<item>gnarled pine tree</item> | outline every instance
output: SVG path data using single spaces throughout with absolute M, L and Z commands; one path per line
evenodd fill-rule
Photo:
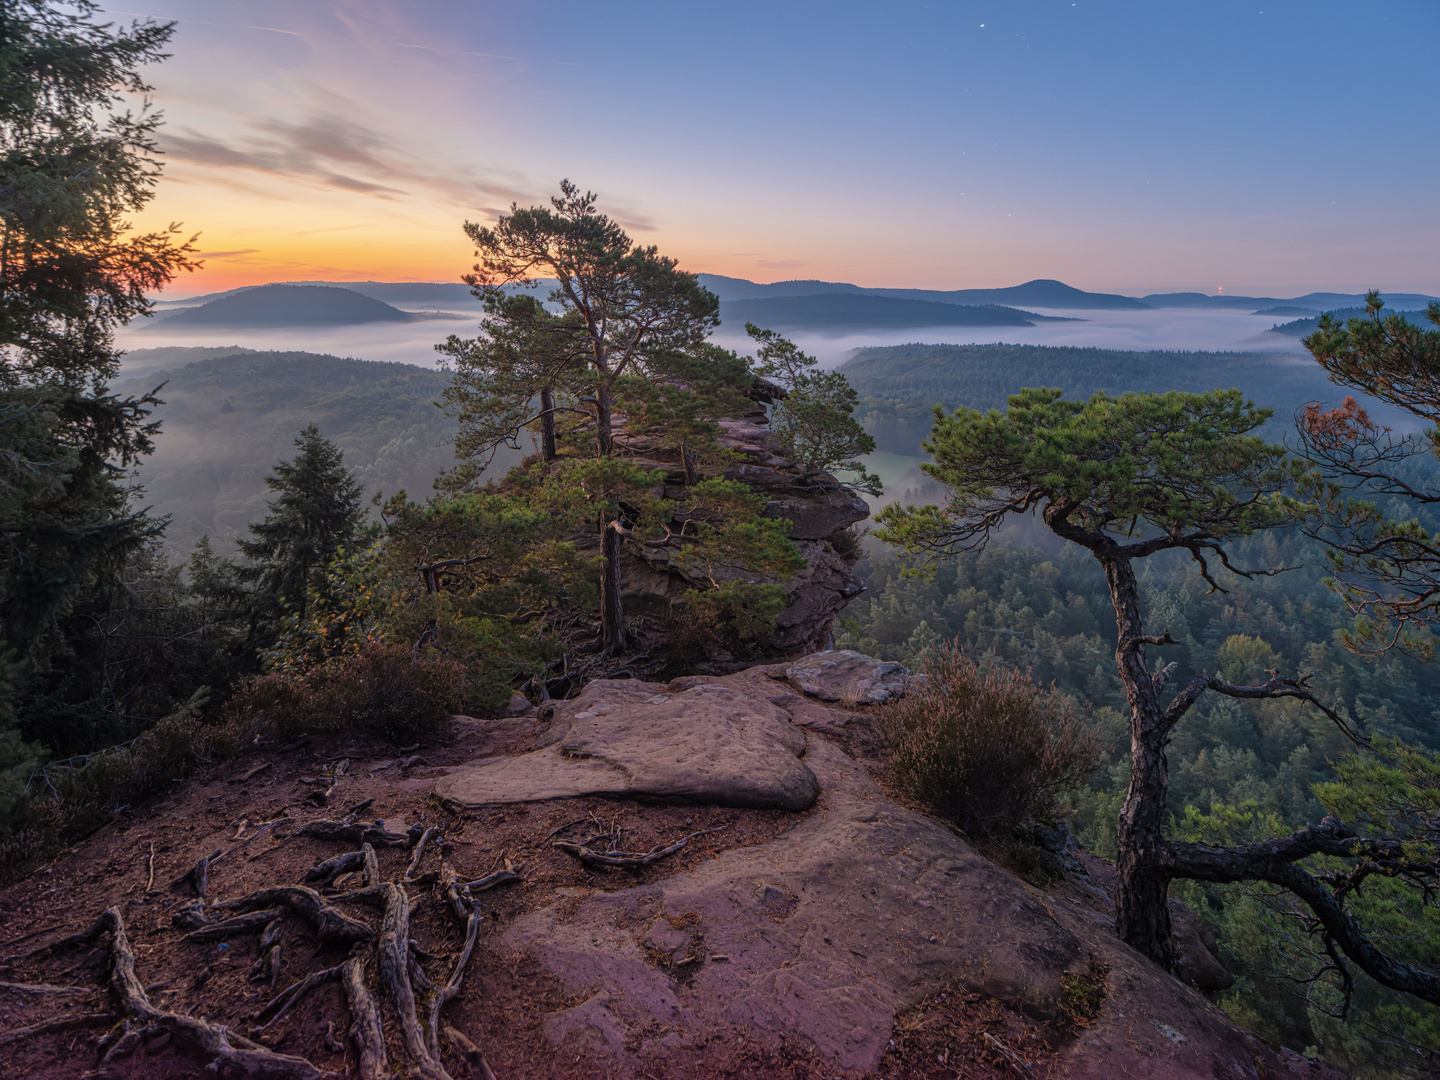
M 1199 674 L 1166 701 L 1162 696 L 1176 666 L 1149 667 L 1146 650 L 1174 644 L 1168 633 L 1153 634 L 1144 626 L 1135 562 L 1167 550 L 1188 551 L 1205 581 L 1217 589 L 1220 569 L 1245 577 L 1276 572 L 1278 567 L 1247 568 L 1232 566 L 1226 544 L 1245 535 L 1294 523 L 1292 506 L 1283 495 L 1297 473 L 1282 449 L 1252 434 L 1271 414 L 1244 401 L 1238 392 L 1096 395 L 1086 402 L 1065 401 L 1059 391 L 1029 389 L 1011 397 L 1006 413 L 962 409 L 947 417 L 939 407 L 927 449 L 935 459 L 921 468 L 951 489 L 947 506 L 887 507 L 880 516 L 880 537 L 920 557 L 976 550 L 1010 516 L 1036 513 L 1054 534 L 1091 552 L 1106 576 L 1117 622 L 1116 665 L 1129 707 L 1131 779 L 1118 821 L 1117 933 L 1133 947 L 1168 968 L 1175 960 L 1166 901 L 1169 882 L 1180 877 L 1217 882 L 1262 881 L 1288 890 L 1310 908 L 1326 950 L 1343 954 L 1383 985 L 1440 1003 L 1440 978 L 1389 957 L 1375 947 L 1348 908 L 1355 881 L 1374 871 L 1401 873 L 1435 881 L 1435 863 L 1407 861 L 1404 838 L 1358 834 L 1333 817 L 1285 836 L 1229 847 L 1172 841 L 1165 836 L 1169 774 L 1164 747 L 1176 726 L 1207 691 L 1244 699 L 1289 698 L 1312 704 L 1350 734 L 1343 718 L 1314 699 L 1304 679 L 1274 672 L 1260 685 L 1236 686 L 1213 674 Z M 1300 865 L 1314 855 L 1347 862 L 1349 873 Z

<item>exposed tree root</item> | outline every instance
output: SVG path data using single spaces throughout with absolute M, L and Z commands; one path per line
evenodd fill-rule
M 369 843 L 376 846 L 408 847 L 412 841 L 408 835 L 390 832 L 378 825 L 365 823 L 317 819 L 306 824 L 293 835 L 328 841 L 343 841 L 353 844 Z
M 262 931 L 281 916 L 282 912 L 278 909 L 271 908 L 241 914 L 217 923 L 208 924 L 187 934 L 183 940 L 194 942 L 208 942 Z
M 33 1036 L 76 1029 L 82 1027 L 90 1027 L 114 1023 L 116 1018 L 112 1011 L 68 1014 L 33 1025 L 0 1034 L 0 1045 L 4 1045 Z
M 347 853 L 327 860 L 308 870 L 302 879 L 303 883 L 321 888 L 327 888 L 334 884 L 335 880 L 342 875 L 366 868 L 366 853 L 362 850 Z M 373 846 L 371 852 L 373 857 Z
M 343 965 L 338 965 L 312 974 L 288 988 L 276 997 L 257 1014 L 256 1019 L 262 1022 L 256 1033 L 263 1032 L 280 1019 L 307 994 L 317 986 L 340 978 Z
M 314 890 L 303 886 L 296 885 L 262 889 L 243 897 L 216 904 L 216 908 L 244 912 L 282 905 L 286 906 L 315 927 L 321 944 L 341 943 L 348 944 L 373 938 L 375 933 L 367 926 L 351 918 L 329 903 Z
M 438 1062 L 440 1058 L 439 1040 L 441 1012 L 446 1004 L 459 993 L 463 980 L 464 973 L 473 952 L 483 917 L 480 912 L 480 905 L 473 898 L 468 887 L 460 883 L 449 861 L 442 861 L 440 875 L 446 898 L 457 916 L 466 921 L 465 943 L 448 982 L 430 1001 L 428 1047 L 432 1057 Z
M 207 892 L 209 868 L 212 860 L 218 860 L 222 854 L 222 850 L 217 848 L 209 854 L 203 857 L 189 870 L 171 883 L 172 888 L 181 886 L 188 881 L 192 884 L 200 898 L 205 898 Z
M 280 951 L 279 934 L 284 922 L 283 913 L 278 915 L 265 927 L 258 944 L 258 955 L 255 963 L 247 974 L 247 980 L 254 982 L 261 982 L 268 976 L 272 990 L 278 978 L 281 955 Z
M 389 884 L 384 887 L 386 891 L 385 909 L 380 932 L 379 953 L 381 982 L 390 997 L 399 1021 L 407 1052 L 418 1072 L 428 1080 L 453 1080 L 433 1053 L 418 1020 L 414 994 L 409 975 L 409 898 L 402 886 Z
M 497 1080 L 480 1050 L 473 1042 L 457 1029 L 447 1024 L 442 1033 L 451 1045 L 477 1073 L 480 1080 Z
M 410 863 L 402 879 L 403 883 L 410 884 L 416 882 L 416 872 L 422 860 L 428 845 L 443 831 L 438 827 L 431 827 L 424 830 L 414 847 Z
M 485 891 L 500 885 L 523 880 L 522 876 L 511 869 L 500 869 L 479 879 L 466 883 L 465 887 L 472 892 Z
M 254 1017 L 253 1037 L 271 1030 L 319 987 L 337 981 L 343 986 L 351 1015 L 349 1034 L 354 1043 L 360 1080 L 393 1080 L 386 1048 L 384 1016 L 397 1024 L 408 1062 L 404 1075 L 431 1080 L 452 1080 L 442 1061 L 441 1039 L 470 1065 L 471 1075 L 495 1080 L 480 1048 L 441 1019 L 445 1007 L 459 995 L 476 948 L 483 916 L 473 892 L 520 879 L 511 865 L 466 884 L 450 863 L 451 846 L 440 847 L 438 869 L 419 873 L 423 859 L 436 847 L 442 828 L 416 826 L 402 836 L 354 819 L 371 804 L 369 800 L 350 809 L 342 820 L 309 822 L 297 836 L 361 839 L 362 847 L 318 864 L 304 875 L 308 883 L 331 887 L 343 874 L 363 874 L 364 887 L 326 897 L 305 884 L 262 889 L 208 906 L 203 898 L 209 866 L 231 851 L 211 853 L 176 883 L 193 882 L 202 897 L 175 905 L 171 920 L 189 943 L 209 942 L 258 933 L 257 956 L 246 978 L 275 987 L 280 971 L 282 927 L 292 912 L 313 928 L 321 946 L 351 946 L 351 954 L 344 962 L 312 972 L 279 992 Z M 109 937 L 111 1011 L 68 1014 L 0 1035 L 0 1044 L 77 1028 L 111 1024 L 113 1030 L 99 1041 L 95 1077 L 115 1075 L 124 1058 L 142 1048 L 152 1053 L 171 1043 L 206 1060 L 208 1073 L 234 1073 L 256 1080 L 320 1080 L 321 1072 L 303 1058 L 280 1054 L 215 1022 L 153 1006 L 135 971 L 136 962 L 119 909 L 112 907 L 86 929 L 31 953 L 31 957 Z M 464 927 L 464 941 L 442 986 L 422 965 L 423 960 L 434 973 L 447 960 L 410 940 L 410 887 L 439 881 L 441 898 Z M 376 843 L 413 848 L 399 883 L 380 881 Z M 85 988 L 36 983 L 0 983 L 0 992 L 65 995 L 94 992 Z M 363 903 L 382 910 L 379 931 L 343 912 L 337 904 Z M 390 1005 L 383 1011 L 365 975 L 369 955 L 377 959 L 372 974 Z M 326 1027 L 326 1045 L 333 1051 L 343 1050 L 333 1023 Z M 207 967 L 194 982 L 197 987 L 209 972 Z
M 83 994 L 92 992 L 90 987 L 61 986 L 45 984 L 32 984 L 5 982 L 0 982 L 0 991 L 19 994 L 38 995 L 54 994 L 65 995 Z
M 389 1080 L 389 1072 L 380 1010 L 365 982 L 363 963 L 361 957 L 353 957 L 342 964 L 342 979 L 352 1017 L 350 1033 L 355 1043 L 359 1060 L 359 1080 Z
M 255 1080 L 321 1080 L 322 1074 L 305 1059 L 276 1053 L 207 1020 L 161 1010 L 152 1005 L 135 969 L 135 957 L 127 938 L 124 921 L 117 908 L 111 907 L 87 930 L 66 940 L 66 944 L 86 944 L 108 931 L 110 935 L 111 969 L 109 983 L 117 1010 L 106 1018 L 145 1022 L 141 1029 L 131 1027 L 107 1049 L 100 1068 L 137 1048 L 144 1034 L 168 1033 L 169 1037 L 206 1058 L 212 1071 L 226 1065 Z M 101 1022 L 96 1013 L 64 1018 L 68 1026 Z M 32 1028 L 29 1033 L 40 1033 Z

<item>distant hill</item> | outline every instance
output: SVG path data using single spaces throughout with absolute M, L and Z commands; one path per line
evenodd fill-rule
M 1303 338 L 1318 328 L 1319 314 L 1312 317 L 1298 319 L 1273 326 L 1268 332 L 1296 338 Z M 1382 314 L 1398 314 L 1412 323 L 1428 328 L 1433 326 L 1424 310 L 1392 311 L 1388 305 Z M 1348 307 L 1331 310 L 1328 314 L 1343 322 L 1349 319 L 1366 316 L 1366 309 L 1362 307 Z
M 160 396 L 167 402 L 154 415 L 163 422 L 154 454 L 140 463 L 138 480 L 147 489 L 142 504 L 174 517 L 165 544 L 180 553 L 208 532 L 224 547 L 265 514 L 269 493 L 262 480 L 277 461 L 294 457 L 293 439 L 304 424 L 316 422 L 324 436 L 337 442 L 368 496 L 379 490 L 390 494 L 403 487 L 418 499 L 431 494 L 433 477 L 453 466 L 454 423 L 435 404 L 450 378 L 444 372 L 398 363 L 380 363 L 299 352 L 236 351 L 122 380 L 117 386 L 121 393 L 143 392 L 168 379 Z M 519 451 L 500 462 L 502 468 L 519 460 Z
M 842 332 L 879 329 L 939 327 L 1033 326 L 1038 316 L 1016 309 L 994 305 L 961 305 L 884 297 L 855 293 L 820 293 L 809 295 L 761 299 L 722 301 L 720 307 L 722 324 L 737 329 L 748 322 L 778 330 L 824 330 Z
M 1285 298 L 1221 295 L 1188 292 L 1146 295 L 1143 300 L 1152 307 L 1250 308 L 1271 307 L 1279 305 L 1294 306 L 1321 311 L 1347 306 L 1364 306 L 1365 294 L 1312 293 L 1297 297 Z M 1388 306 L 1428 304 L 1434 298 L 1421 294 L 1391 294 L 1381 291 Z
M 1019 305 L 1039 307 L 1080 309 L 1144 309 L 1150 305 L 1133 298 L 1111 294 L 1088 293 L 1051 279 L 1039 279 L 1017 286 L 994 289 L 943 290 L 866 288 L 846 283 L 800 280 L 760 284 L 743 279 L 700 273 L 700 282 L 723 301 L 765 299 L 842 293 L 963 305 Z
M 157 317 L 149 330 L 229 327 L 266 328 L 336 326 L 380 322 L 409 322 L 416 317 L 388 304 L 348 289 L 325 286 L 271 284 L 228 293 L 197 307 L 181 309 Z
M 859 414 L 882 451 L 914 455 L 931 428 L 933 407 L 1004 408 L 1006 397 L 1024 387 L 1059 387 L 1068 398 L 1087 397 L 1096 392 L 1156 391 L 1177 390 L 1196 392 L 1237 386 L 1258 403 L 1276 409 L 1276 435 L 1289 428 L 1294 410 L 1309 400 L 1335 400 L 1343 393 L 1327 380 L 1317 365 L 1280 353 L 1132 351 L 1026 345 L 912 345 L 858 349 L 840 369 L 863 399 Z

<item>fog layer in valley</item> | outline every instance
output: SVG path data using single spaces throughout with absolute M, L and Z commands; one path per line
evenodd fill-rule
M 1166 308 L 1149 310 L 1044 310 L 1045 314 L 1079 320 L 1040 323 L 1032 327 L 977 327 L 911 328 L 840 335 L 800 332 L 789 335 L 828 367 L 837 366 L 854 348 L 915 342 L 961 344 L 997 342 L 1144 350 L 1157 349 L 1267 351 L 1291 353 L 1302 363 L 1306 355 L 1297 339 L 1265 332 L 1282 319 L 1236 311 Z M 413 323 L 374 323 L 343 327 L 294 327 L 271 329 L 151 329 L 147 320 L 122 330 L 119 344 L 128 351 L 166 346 L 205 346 L 238 345 L 259 350 L 293 350 L 436 367 L 440 358 L 433 346 L 450 334 L 473 337 L 479 325 L 475 315 L 457 315 L 452 319 L 433 318 Z M 722 326 L 713 339 L 726 347 L 747 351 L 750 344 L 742 326 Z

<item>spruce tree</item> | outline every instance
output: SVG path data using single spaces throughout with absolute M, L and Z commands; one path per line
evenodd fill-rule
M 311 424 L 302 430 L 295 443 L 299 452 L 292 461 L 278 463 L 264 482 L 275 495 L 265 519 L 250 526 L 251 539 L 238 541 L 239 552 L 252 563 L 239 569 L 241 578 L 258 586 L 257 609 L 274 615 L 283 607 L 303 619 L 308 587 L 324 587 L 326 564 L 343 548 L 354 543 L 362 525 L 361 487 L 343 466 L 343 453 Z
M 11 685 L 25 729 L 46 737 L 60 712 L 74 731 L 102 733 L 116 720 L 105 700 L 108 680 L 93 628 L 119 591 L 120 571 L 164 525 L 146 515 L 125 483 L 125 469 L 151 450 L 153 394 L 121 400 L 105 388 L 119 370 L 114 329 L 151 309 L 147 295 L 161 290 L 179 271 L 192 268 L 190 245 L 175 243 L 173 231 L 133 234 L 126 218 L 149 203 L 161 168 L 153 140 L 160 118 L 147 104 L 127 101 L 148 92 L 139 70 L 161 59 L 173 27 L 144 21 L 125 27 L 95 20 L 101 9 L 90 1 L 11 0 L 0 5 L 0 656 L 8 656 Z

